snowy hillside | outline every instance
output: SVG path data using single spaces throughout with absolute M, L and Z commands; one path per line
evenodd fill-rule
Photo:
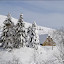
M 48 34 L 48 35 L 52 34 L 52 33 L 54 29 L 49 28 L 40 26 L 39 25 L 37 29 L 38 29 L 39 36 L 41 34 Z M 4 21 L 7 17 L 3 15 L 0 15 L 0 30 L 3 26 L 3 23 Z M 14 22 L 15 25 L 17 23 L 18 19 L 16 19 L 12 17 L 12 21 Z M 26 28 L 31 25 L 31 24 L 25 21 L 25 24 Z
M 0 15 L 0 25 L 2 28 L 3 24 L 3 23 L 7 17 L 8 16 Z M 12 19 L 11 19 L 14 23 L 15 25 L 17 22 L 19 20 L 12 17 Z M 27 27 L 32 24 L 24 22 L 26 23 L 26 27 Z
M 39 63 L 46 64 L 44 63 L 51 64 L 52 63 L 53 64 L 54 61 L 54 64 L 61 64 L 59 63 L 58 62 L 58 61 L 55 56 L 56 54 L 58 57 L 59 53 L 57 52 L 59 52 L 57 48 L 56 49 L 55 45 L 53 51 L 51 46 L 49 47 L 39 47 L 39 49 L 35 51 L 33 50 L 35 49 L 30 48 L 26 48 L 26 47 L 18 49 L 12 49 L 14 50 L 10 52 L 6 51 L 1 51 L 0 49 L 0 63 L 5 64 L 9 62 L 13 62 L 13 60 L 16 60 L 17 62 L 17 60 L 23 64 L 29 64 L 33 63 L 34 64 L 33 61 L 34 63 L 34 59 L 35 57 L 35 61 Z M 4 62 L 3 63 L 3 61 L 4 61 Z
M 26 34 L 23 32 L 25 32 L 24 29 L 21 31 L 17 29 L 18 28 L 20 27 L 21 29 L 22 27 L 18 26 L 18 25 L 22 24 L 23 20 L 22 22 L 21 19 L 23 18 L 20 16 L 19 24 L 18 22 L 17 28 L 16 26 L 13 25 L 16 24 L 17 22 L 19 20 L 12 17 L 12 19 L 10 20 L 11 16 L 10 19 L 8 16 L 9 20 L 8 18 L 5 23 L 7 28 L 4 29 L 3 32 L 5 35 L 3 35 L 3 40 L 2 38 L 3 41 L 2 42 L 4 43 L 2 49 L 0 46 L 0 64 L 62 64 L 58 61 L 61 60 L 61 57 L 59 57 L 60 53 L 57 47 L 58 46 L 43 46 L 39 45 L 40 43 L 39 42 L 39 38 L 37 33 L 37 29 L 39 34 L 39 35 L 44 34 L 46 34 L 52 36 L 52 34 L 54 30 L 54 29 L 49 28 L 40 26 L 37 26 L 36 23 L 32 24 L 32 26 L 33 27 L 29 27 L 30 26 L 31 26 L 31 24 L 26 22 L 26 21 L 23 23 L 23 27 L 24 27 L 29 28 L 27 31 L 29 37 L 25 36 L 23 35 Z M 3 23 L 7 17 L 2 15 L 0 15 L 0 31 L 2 31 Z M 7 21 L 11 24 L 6 24 L 7 22 Z M 15 27 L 16 27 L 16 29 L 14 31 L 14 27 Z M 14 24 L 12 23 L 11 20 L 14 22 Z M 35 27 L 36 25 L 36 29 L 34 29 Z M 27 43 L 28 46 L 26 46 Z M 21 33 L 22 31 L 22 34 L 20 34 Z M 23 39 L 25 38 L 26 37 L 26 39 Z M 21 22 L 20 24 L 20 20 Z M 19 31 L 20 33 L 18 33 Z M 22 35 L 20 36 L 18 35 Z M 24 36 L 24 37 L 21 37 L 23 36 Z M 25 41 L 26 40 L 26 43 Z M 20 44 L 21 43 L 23 44 Z

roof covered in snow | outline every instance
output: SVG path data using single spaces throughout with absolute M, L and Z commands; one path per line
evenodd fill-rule
M 40 44 L 43 44 L 46 39 L 48 36 L 48 34 L 42 34 L 40 35 L 39 36 Z

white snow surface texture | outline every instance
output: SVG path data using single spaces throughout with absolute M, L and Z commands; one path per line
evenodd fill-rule
M 55 54 L 58 56 L 59 56 L 59 52 L 56 46 L 53 47 L 53 51 L 51 46 L 38 46 L 38 50 L 34 51 L 34 48 L 22 47 L 18 49 L 13 49 L 12 51 L 8 51 L 8 50 L 9 49 L 5 50 L 0 49 L 0 64 L 17 64 L 12 62 L 14 60 L 21 62 L 19 63 L 22 64 L 36 64 L 37 61 L 38 63 L 39 64 L 53 64 L 53 60 L 54 62 L 54 64 L 60 64 L 58 60 L 56 59 Z M 39 35 L 44 34 L 46 34 L 51 35 L 54 29 L 49 28 L 40 26 L 38 26 L 38 31 Z M 0 15 L 0 31 L 3 26 L 3 23 L 6 18 L 6 16 Z M 12 17 L 12 22 L 13 20 L 14 24 L 16 24 L 18 20 Z M 25 24 L 26 28 L 32 24 L 25 22 Z M 35 57 L 35 61 L 34 63 L 34 59 Z M 40 31 L 40 29 L 41 29 L 41 30 Z M 34 52 L 35 52 L 35 53 L 34 54 Z

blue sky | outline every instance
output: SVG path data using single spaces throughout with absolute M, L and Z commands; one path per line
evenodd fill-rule
M 59 28 L 64 27 L 64 1 L 22 1 L 18 0 L 20 1 L 0 1 L 0 15 L 7 15 L 9 11 L 10 14 L 11 12 L 11 15 L 15 18 L 19 18 L 19 16 L 22 12 L 23 13 L 23 17 L 26 22 L 28 22 L 33 23 L 34 21 L 39 25 L 51 28 Z

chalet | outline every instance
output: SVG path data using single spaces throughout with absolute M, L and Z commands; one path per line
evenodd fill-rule
M 49 34 L 43 34 L 45 35 L 41 35 L 39 36 L 40 40 L 40 45 L 45 46 L 56 46 L 56 44 L 50 36 L 47 35 Z
M 48 36 L 42 45 L 43 46 L 56 46 L 56 44 L 50 36 Z

